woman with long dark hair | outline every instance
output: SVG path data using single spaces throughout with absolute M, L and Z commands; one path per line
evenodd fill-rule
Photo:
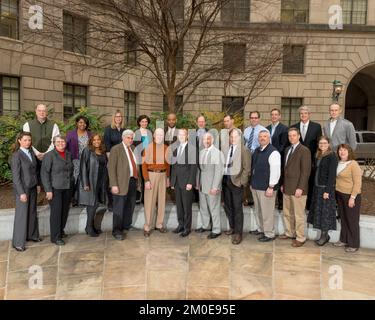
M 87 214 L 87 222 L 85 232 L 92 237 L 97 237 L 101 231 L 94 227 L 94 222 L 96 211 L 100 203 L 104 204 L 106 201 L 106 197 L 108 185 L 107 160 L 105 147 L 103 139 L 99 134 L 94 134 L 90 139 L 87 148 L 82 152 L 80 167 L 80 181 L 79 196 L 80 204 L 86 206 Z
M 311 206 L 308 217 L 308 223 L 312 224 L 315 229 L 321 230 L 321 234 L 319 239 L 314 242 L 318 245 L 323 247 L 330 239 L 328 232 L 330 230 L 336 230 L 336 204 L 335 195 L 336 171 L 338 162 L 335 153 L 331 150 L 329 138 L 323 136 L 318 139 L 318 149 L 315 160 L 315 176 L 313 192 Z
M 20 252 L 25 251 L 25 244 L 27 240 L 30 241 L 38 242 L 42 241 L 39 236 L 37 212 L 37 193 L 40 192 L 40 183 L 38 180 L 38 165 L 36 157 L 32 149 L 32 135 L 28 132 L 21 132 L 17 137 L 12 157 L 11 164 L 14 191 L 16 199 L 16 203 L 12 244 L 15 249 Z

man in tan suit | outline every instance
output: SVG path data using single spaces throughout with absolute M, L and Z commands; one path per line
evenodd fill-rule
M 243 209 L 242 202 L 244 187 L 248 186 L 251 169 L 251 152 L 242 144 L 241 139 L 242 135 L 240 129 L 234 128 L 229 131 L 229 146 L 225 155 L 225 168 L 223 180 L 224 209 L 228 218 L 230 229 L 224 233 L 228 235 L 232 235 L 232 243 L 237 244 L 241 243 L 243 230 Z
M 291 145 L 285 150 L 284 173 L 284 177 L 282 186 L 283 198 L 283 217 L 285 232 L 285 234 L 280 236 L 281 239 L 293 239 L 292 246 L 295 247 L 300 247 L 306 242 L 305 229 L 305 209 L 308 190 L 308 185 L 311 169 L 311 157 L 310 150 L 300 143 L 300 131 L 296 128 L 290 128 L 288 131 L 288 138 Z
M 123 231 L 130 228 L 136 200 L 136 193 L 139 179 L 139 172 L 136 163 L 136 158 L 133 152 L 133 146 L 134 132 L 131 130 L 125 130 L 122 135 L 122 142 L 112 148 L 110 153 L 108 167 L 109 180 L 112 194 L 113 194 L 113 229 L 112 233 L 116 240 L 124 240 Z

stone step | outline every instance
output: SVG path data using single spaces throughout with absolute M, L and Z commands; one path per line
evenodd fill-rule
M 366 215 L 361 215 L 360 223 L 361 243 L 361 247 L 366 248 L 375 248 L 375 217 Z M 86 210 L 81 208 L 71 208 L 69 214 L 67 225 L 65 231 L 69 234 L 84 233 L 86 222 Z M 14 209 L 4 209 L 0 211 L 0 240 L 8 240 L 12 239 L 14 219 Z M 49 206 L 38 207 L 39 227 L 41 236 L 48 236 L 50 232 L 49 221 Z M 168 229 L 173 229 L 177 227 L 177 219 L 176 206 L 171 203 L 167 203 L 165 214 L 165 224 Z M 98 219 L 101 220 L 101 227 L 103 231 L 112 231 L 112 212 L 108 212 L 105 208 L 98 208 Z M 257 229 L 257 227 L 252 207 L 244 207 L 244 232 Z M 136 205 L 133 217 L 133 226 L 142 230 L 144 222 L 144 207 L 141 205 Z M 282 234 L 284 230 L 281 211 L 275 209 L 275 229 L 277 235 Z M 309 240 L 315 240 L 318 236 L 320 232 L 312 228 L 310 224 L 305 230 Z M 336 242 L 339 238 L 340 223 L 338 222 L 336 231 L 330 231 L 331 242 Z M 222 230 L 227 230 L 229 226 L 227 220 L 224 210 L 222 207 L 221 215 Z M 199 208 L 197 204 L 193 204 L 193 229 L 196 227 Z

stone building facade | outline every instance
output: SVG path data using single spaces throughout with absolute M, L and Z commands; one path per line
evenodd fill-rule
M 246 32 L 261 27 L 273 36 L 281 38 L 288 34 L 290 44 L 296 46 L 296 64 L 289 68 L 285 67 L 285 61 L 280 61 L 280 72 L 274 75 L 272 80 L 261 94 L 247 103 L 245 107 L 245 120 L 248 121 L 248 112 L 252 110 L 260 110 L 263 124 L 268 123 L 269 111 L 273 108 L 282 108 L 284 122 L 290 123 L 298 120 L 297 109 L 302 104 L 309 106 L 313 113 L 312 119 L 321 122 L 328 118 L 328 107 L 332 100 L 332 82 L 337 79 L 343 83 L 344 89 L 339 102 L 344 106 L 346 117 L 353 121 L 358 129 L 375 130 L 375 0 L 268 0 L 233 0 L 233 13 L 240 13 L 241 24 L 234 22 L 228 29 L 234 28 Z M 74 108 L 84 105 L 95 107 L 102 111 L 110 114 L 117 109 L 123 110 L 130 119 L 138 115 L 163 110 L 163 96 L 156 86 L 152 85 L 152 78 L 145 79 L 140 70 L 131 69 L 118 79 L 104 68 L 83 66 L 95 58 L 88 54 L 80 55 L 64 50 L 63 39 L 50 41 L 38 36 L 38 30 L 30 30 L 28 23 L 33 13 L 29 13 L 30 5 L 26 0 L 0 0 L 2 21 L 0 25 L 0 112 L 4 114 L 32 110 L 38 102 L 43 102 L 55 109 L 55 117 L 61 120 L 71 114 Z M 241 101 L 242 93 L 234 89 L 225 95 L 223 88 L 215 82 L 208 82 L 198 88 L 191 100 L 184 107 L 184 112 L 198 113 L 204 110 L 222 111 L 223 101 L 236 100 Z M 342 29 L 331 30 L 329 26 L 330 19 L 334 13 L 328 13 L 332 5 L 340 5 L 343 9 L 344 24 Z M 54 0 L 46 0 L 41 3 L 62 21 L 63 11 L 54 9 Z

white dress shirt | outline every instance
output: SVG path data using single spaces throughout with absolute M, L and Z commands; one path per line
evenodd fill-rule
M 55 123 L 53 127 L 52 135 L 51 140 L 51 144 L 48 149 L 45 153 L 46 153 L 54 149 L 53 140 L 54 137 L 60 134 L 59 128 L 57 124 Z M 30 132 L 30 127 L 28 122 L 26 122 L 23 127 L 23 131 L 26 132 Z M 37 157 L 40 153 L 41 155 L 41 152 L 37 150 L 34 146 L 32 146 L 34 153 Z
M 271 137 L 272 137 L 274 133 L 276 130 L 276 129 L 280 122 L 275 123 L 277 124 L 271 124 L 271 133 L 270 131 Z
M 270 156 L 268 160 L 270 167 L 270 175 L 269 186 L 275 186 L 279 181 L 281 174 L 281 156 L 279 152 L 277 151 L 273 151 Z M 260 148 L 261 152 L 262 151 L 269 145 Z
M 169 127 L 168 127 L 167 134 L 167 138 L 168 140 L 166 141 L 172 141 L 174 137 L 176 127 L 171 128 Z
M 337 123 L 337 119 L 335 120 L 331 120 L 330 123 L 330 135 L 332 138 L 333 132 Z
M 136 159 L 136 158 L 133 152 L 130 147 L 130 151 L 131 155 L 129 155 L 129 151 L 127 146 L 122 142 L 123 145 L 126 153 L 129 165 L 130 171 L 130 177 L 134 177 L 133 172 L 133 168 L 132 163 L 130 157 L 131 156 L 132 156 L 135 164 L 137 164 Z
M 230 168 L 228 167 L 230 163 L 230 159 L 231 147 L 233 146 L 233 149 L 232 160 L 235 153 L 237 146 L 237 145 L 230 145 L 230 147 L 229 147 L 226 161 L 225 166 L 225 175 L 229 175 L 229 170 Z
M 304 140 L 308 129 L 309 123 L 309 121 L 308 121 L 305 123 L 304 124 L 301 120 L 300 125 L 300 132 L 302 139 L 303 140 Z
M 28 149 L 21 147 L 20 146 L 20 150 L 24 152 L 27 156 L 32 163 L 32 157 L 29 149 Z

